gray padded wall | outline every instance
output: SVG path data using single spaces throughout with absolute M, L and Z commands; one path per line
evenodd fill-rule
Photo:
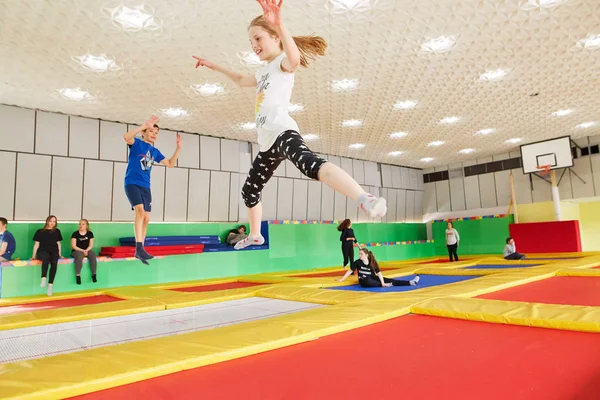
M 113 162 L 90 160 L 85 160 L 84 169 L 83 208 L 82 213 L 82 217 L 91 221 L 111 221 L 111 213 L 113 193 Z
M 51 165 L 52 157 L 48 156 L 19 153 L 17 157 L 17 178 L 16 183 L 15 216 L 15 220 L 45 220 L 49 214 L 51 171 Z
M 96 119 L 92 119 L 76 117 L 70 117 L 69 120 L 70 125 L 69 130 L 69 157 L 78 157 L 90 159 L 99 159 L 99 137 L 100 121 Z
M 217 138 L 201 136 L 200 141 L 200 155 L 201 169 L 208 170 L 214 170 L 218 171 L 221 166 L 221 159 L 220 140 Z
M 210 171 L 200 170 L 190 170 L 188 201 L 188 221 L 200 222 L 200 221 L 209 221 L 209 201 L 210 179 Z
M 16 153 L 0 151 L 0 160 L 2 160 L 2 184 L 4 188 L 3 193 L 0 197 L 0 215 L 11 221 L 14 217 L 14 190 L 16 179 L 16 161 L 17 155 Z M 10 188 L 10 190 L 6 189 Z
M 38 111 L 36 121 L 36 131 L 35 152 L 41 154 L 67 156 L 68 152 L 68 147 L 69 125 L 68 121 L 69 117 L 61 114 Z
M 188 169 L 182 168 L 166 168 L 165 185 L 164 214 L 164 221 L 183 222 L 187 221 L 188 205 L 188 183 L 189 178 L 188 173 Z
M 30 153 L 34 152 L 34 137 L 36 112 L 32 110 L 15 107 L 0 105 L 0 121 L 3 121 L 0 125 L 0 149 L 4 150 L 24 152 Z
M 125 124 L 121 124 L 112 122 L 100 121 L 100 159 L 105 160 L 119 161 L 126 162 L 128 155 L 128 148 L 127 144 L 124 140 L 123 136 L 128 130 L 128 126 Z
M 53 157 L 52 168 L 52 184 L 50 210 L 50 214 L 55 215 L 62 220 L 80 220 L 82 213 L 83 187 L 84 159 L 75 159 L 63 157 Z

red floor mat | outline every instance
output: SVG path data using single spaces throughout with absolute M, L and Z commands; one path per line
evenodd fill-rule
M 257 286 L 261 286 L 266 284 L 264 283 L 236 282 L 232 282 L 230 283 L 226 283 L 210 285 L 197 286 L 189 287 L 168 289 L 170 290 L 182 292 L 209 292 L 222 290 L 243 288 Z
M 499 300 L 531 302 L 568 305 L 600 306 L 600 277 L 553 277 L 550 278 L 491 293 L 479 296 L 478 298 Z
M 76 306 L 98 304 L 110 302 L 122 301 L 123 299 L 105 295 L 100 295 L 96 296 L 92 296 L 79 298 L 56 300 L 10 306 L 0 306 L 0 315 L 16 314 L 19 313 L 44 310 L 60 308 L 72 307 Z
M 127 400 L 140 398 L 151 400 L 176 398 L 180 400 L 204 398 L 209 399 L 279 400 L 322 399 L 397 399 L 526 400 L 595 400 L 600 390 L 600 335 L 596 334 L 475 322 L 415 315 L 411 315 L 294 346 L 148 380 L 78 397 L 82 399 L 96 399 Z

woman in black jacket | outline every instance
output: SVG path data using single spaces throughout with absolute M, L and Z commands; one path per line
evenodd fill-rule
M 357 243 L 353 229 L 351 230 L 352 224 L 350 219 L 346 219 L 338 226 L 337 230 L 341 232 L 340 241 L 342 242 L 341 247 L 344 261 L 343 268 L 345 269 L 347 265 L 351 265 L 354 261 L 354 244 Z

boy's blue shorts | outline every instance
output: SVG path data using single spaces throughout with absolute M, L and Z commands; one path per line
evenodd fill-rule
M 138 185 L 130 184 L 125 186 L 125 192 L 128 199 L 133 209 L 136 205 L 143 204 L 143 207 L 146 212 L 151 212 L 151 208 L 152 196 L 150 188 L 146 188 Z

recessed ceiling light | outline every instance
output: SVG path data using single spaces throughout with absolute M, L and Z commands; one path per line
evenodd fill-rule
M 302 136 L 305 141 L 313 141 L 318 139 L 319 137 L 318 135 L 314 134 L 306 134 Z
M 356 79 L 345 79 L 341 80 L 334 80 L 332 83 L 332 88 L 336 91 L 348 91 L 356 89 L 358 86 L 359 81 Z
M 407 132 L 399 131 L 400 132 L 395 132 L 390 135 L 391 138 L 403 138 L 407 136 L 408 134 Z
M 543 9 L 547 9 L 555 7 L 565 2 L 567 0 L 527 0 L 527 1 L 521 8 L 525 10 L 540 9 L 545 8 Z
M 401 151 L 393 151 L 388 153 L 389 156 L 398 156 L 404 153 Z
M 429 162 L 433 161 L 433 158 L 429 157 L 424 157 L 426 158 L 423 158 L 419 161 L 424 162 Z
M 497 69 L 495 70 L 489 70 L 484 73 L 480 75 L 480 80 L 487 81 L 498 81 L 504 78 L 508 73 L 508 72 L 502 69 Z
M 553 116 L 565 116 L 570 114 L 574 111 L 570 109 L 565 109 L 563 110 L 559 110 L 550 114 Z
M 446 142 L 442 141 L 435 141 L 431 142 L 427 145 L 430 146 L 437 147 L 442 145 Z
M 256 128 L 256 123 L 254 122 L 247 122 L 245 123 L 239 124 L 239 127 L 242 129 L 247 130 L 251 130 Z
M 520 142 L 523 140 L 520 138 L 512 138 L 505 141 L 508 143 L 515 144 Z
M 578 45 L 584 49 L 589 50 L 591 50 L 600 49 L 600 34 L 594 34 L 596 35 L 591 35 L 586 38 L 579 41 Z
M 351 120 L 347 120 L 343 121 L 342 125 L 345 127 L 357 127 L 362 125 L 364 121 L 360 120 L 353 119 Z
M 167 108 L 169 109 L 164 109 L 160 110 L 165 116 L 173 118 L 184 117 L 189 115 L 188 111 L 184 109 L 180 108 Z
M 140 5 L 133 8 L 130 8 L 122 4 L 121 6 L 111 10 L 111 16 L 114 21 L 122 26 L 123 29 L 127 31 L 153 30 L 160 29 L 160 24 L 149 9 L 147 11 L 144 5 Z
M 201 85 L 199 84 L 191 85 L 192 90 L 193 89 L 200 94 L 204 96 L 208 96 L 213 95 L 224 92 L 224 87 L 220 84 L 216 83 L 214 84 L 208 83 L 206 83 Z
M 96 98 L 91 95 L 87 91 L 83 91 L 78 86 L 77 88 L 64 88 L 57 91 L 63 97 L 67 99 L 76 101 L 89 100 Z
M 360 149 L 365 147 L 365 144 L 359 143 L 355 143 L 348 146 L 352 149 Z
M 597 125 L 597 122 L 593 121 L 588 122 L 582 123 L 576 126 L 578 128 L 589 128 Z
M 442 124 L 453 124 L 457 123 L 460 119 L 460 117 L 453 116 L 444 118 L 439 122 Z
M 120 66 L 117 65 L 114 60 L 107 57 L 103 54 L 99 56 L 95 56 L 88 53 L 82 56 L 76 56 L 72 59 L 79 63 L 86 68 L 94 72 L 100 72 L 115 71 L 120 69 Z
M 236 54 L 240 58 L 240 62 L 244 65 L 251 67 L 255 67 L 264 65 L 267 63 L 265 62 L 260 60 L 259 56 L 255 53 L 251 51 L 241 51 Z
M 455 43 L 455 37 L 451 36 L 440 36 L 436 38 L 427 41 L 421 45 L 422 50 L 426 52 L 442 52 L 447 51 L 453 47 Z
M 474 149 L 470 148 L 465 148 L 467 149 L 463 149 L 459 151 L 462 154 L 469 154 L 475 151 Z
M 418 101 L 414 100 L 408 100 L 404 101 L 401 101 L 397 102 L 394 106 L 394 108 L 403 110 L 415 108 L 418 103 Z
M 497 130 L 494 128 L 486 128 L 478 131 L 476 133 L 484 135 L 487 135 L 495 132 Z
M 370 6 L 370 0 L 331 0 L 332 5 L 334 11 L 344 11 L 355 10 L 359 8 L 365 8 Z
M 288 111 L 291 113 L 303 111 L 304 110 L 304 106 L 300 104 L 290 104 L 288 107 Z

